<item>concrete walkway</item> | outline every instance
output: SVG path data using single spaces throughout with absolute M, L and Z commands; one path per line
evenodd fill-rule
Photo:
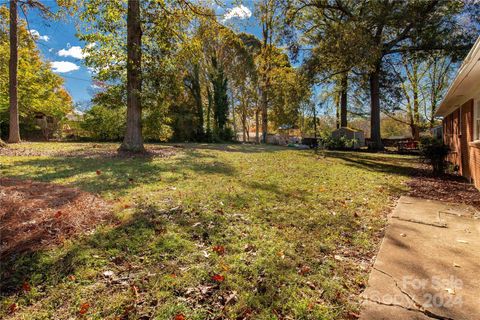
M 364 320 L 443 319 L 467 320 L 480 319 L 480 221 L 473 208 L 469 207 L 409 197 L 401 197 L 390 218 L 386 233 L 369 279 L 368 287 L 363 294 L 364 301 L 360 319 Z

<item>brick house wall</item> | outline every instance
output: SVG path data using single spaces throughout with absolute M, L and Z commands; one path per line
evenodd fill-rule
M 474 137 L 474 100 L 470 99 L 443 119 L 444 137 L 445 144 L 450 147 L 450 152 L 448 156 L 448 161 L 458 166 L 460 174 L 468 179 L 473 181 L 476 187 L 480 189 L 480 144 L 473 143 Z

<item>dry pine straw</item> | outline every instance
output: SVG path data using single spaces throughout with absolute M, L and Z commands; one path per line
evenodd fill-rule
M 113 217 L 110 204 L 96 195 L 73 188 L 57 184 L 5 178 L 0 178 L 0 257 L 5 258 L 14 254 L 46 248 L 60 244 L 69 237 L 92 230 L 100 224 L 113 221 Z

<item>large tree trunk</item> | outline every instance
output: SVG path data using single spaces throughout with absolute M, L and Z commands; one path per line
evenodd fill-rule
M 380 66 L 376 66 L 378 67 L 370 74 L 370 87 L 371 109 L 371 143 L 369 148 L 375 151 L 383 150 L 383 144 L 381 139 L 380 122 Z
M 340 113 L 340 118 L 341 116 L 340 122 L 340 126 L 343 127 L 347 127 L 347 105 L 348 75 L 347 73 L 346 73 L 342 75 L 341 84 L 341 89 L 340 106 L 341 104 Z
M 335 93 L 335 98 L 336 116 L 336 129 L 339 129 L 340 127 L 340 122 L 341 124 L 340 117 L 341 117 L 340 112 L 341 107 L 340 104 L 339 94 L 337 93 Z
M 140 152 L 144 151 L 141 119 L 142 115 L 141 100 L 141 87 L 142 83 L 141 60 L 141 38 L 142 36 L 140 14 L 140 0 L 128 0 L 127 27 L 127 125 L 125 137 L 120 149 L 125 151 Z
M 256 144 L 259 144 L 260 140 L 259 139 L 259 116 L 260 110 L 257 108 L 255 112 L 255 117 L 256 127 L 255 131 L 256 129 L 256 135 L 255 140 Z
M 17 8 L 17 0 L 10 0 L 10 50 L 9 73 L 9 134 L 8 143 L 16 143 L 20 142 L 19 120 L 18 105 L 18 96 L 17 87 L 18 81 L 17 77 L 18 65 L 18 44 L 17 25 L 18 21 Z
M 193 95 L 195 100 L 197 110 L 197 114 L 198 120 L 196 133 L 197 137 L 196 137 L 198 141 L 203 141 L 205 137 L 204 128 L 204 114 L 202 100 L 200 80 L 200 74 L 199 67 L 196 63 L 193 67 L 192 90 Z
M 247 142 L 247 118 L 246 107 L 244 101 L 242 101 L 242 117 L 241 122 L 242 120 L 242 138 L 243 142 Z
M 420 137 L 420 132 L 419 127 L 415 124 L 414 123 L 410 125 L 410 126 L 412 137 L 415 141 L 418 141 Z
M 262 90 L 262 143 L 266 143 L 267 141 L 268 127 L 268 103 L 267 88 L 266 90 L 267 85 L 265 85 L 265 86 Z
M 211 113 L 213 101 L 212 95 L 210 90 L 208 86 L 207 87 L 207 97 L 208 101 L 207 112 L 207 123 L 206 128 L 207 126 L 207 140 L 210 141 L 212 137 L 211 124 Z
M 430 110 L 430 111 L 429 128 L 432 129 L 434 128 L 435 120 L 436 105 L 435 105 L 432 103 Z
M 237 141 L 238 139 L 237 132 L 238 128 L 237 130 L 235 111 L 235 103 L 234 98 L 232 93 L 231 105 L 232 103 L 232 119 L 234 135 L 234 141 Z

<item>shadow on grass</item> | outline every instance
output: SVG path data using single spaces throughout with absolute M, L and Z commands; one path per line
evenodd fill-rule
M 335 158 L 343 160 L 349 165 L 360 169 L 398 175 L 405 176 L 409 176 L 421 174 L 427 174 L 430 172 L 424 168 L 414 167 L 411 163 L 418 162 L 418 158 L 414 157 L 394 156 L 380 156 L 377 154 L 354 152 L 341 152 L 331 151 L 327 153 L 327 157 Z
M 197 174 L 205 175 L 216 174 L 231 176 L 235 175 L 236 171 L 232 165 L 218 160 L 214 155 L 208 155 L 200 153 L 195 150 L 186 150 L 183 157 L 173 158 L 138 157 L 126 158 L 83 158 L 57 157 L 26 159 L 15 161 L 10 165 L 5 165 L 5 167 L 11 166 L 16 173 L 8 176 L 20 179 L 32 179 L 49 182 L 73 178 L 72 185 L 90 192 L 114 192 L 119 195 L 124 195 L 130 189 L 140 184 L 147 184 L 159 181 L 173 183 L 181 179 L 191 171 Z
M 255 153 L 272 153 L 290 150 L 297 150 L 283 146 L 273 145 L 259 144 L 261 145 L 253 144 L 243 144 L 239 143 L 235 144 L 213 144 L 209 143 L 201 144 L 203 143 L 194 144 L 190 144 L 186 144 L 176 145 L 174 146 L 182 146 L 185 148 L 195 150 L 195 149 L 202 150 L 210 150 L 231 152 L 244 153 L 248 154 Z

